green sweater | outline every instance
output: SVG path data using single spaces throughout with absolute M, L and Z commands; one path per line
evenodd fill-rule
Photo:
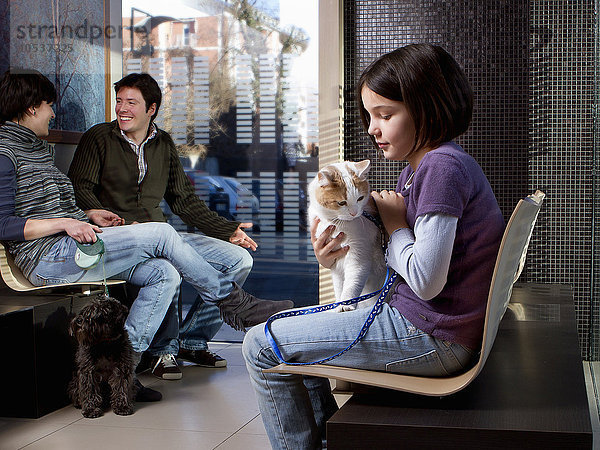
M 240 222 L 230 221 L 211 211 L 203 201 L 199 199 L 179 160 L 174 143 L 168 133 L 158 129 L 156 136 L 145 144 L 144 151 L 148 169 L 143 181 L 138 185 L 139 170 L 137 163 L 137 156 L 127 141 L 123 138 L 116 122 L 97 124 L 84 133 L 75 152 L 68 174 L 74 186 L 77 205 L 83 210 L 94 209 L 106 209 L 112 211 L 122 217 L 128 222 L 167 221 L 159 205 L 163 197 L 172 211 L 180 217 L 187 225 L 195 227 L 207 235 L 228 241 Z

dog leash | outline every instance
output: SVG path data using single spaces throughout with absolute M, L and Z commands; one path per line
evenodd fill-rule
M 280 361 L 289 365 L 311 365 L 323 363 L 331 360 L 341 355 L 349 350 L 359 342 L 366 334 L 369 328 L 380 311 L 387 295 L 389 291 L 392 287 L 397 277 L 395 271 L 390 277 L 390 268 L 388 268 L 385 281 L 382 287 L 378 290 L 352 299 L 309 308 L 298 310 L 285 311 L 274 315 L 269 318 L 265 324 L 265 335 L 274 352 Z M 380 294 L 370 313 L 354 341 L 344 349 L 336 354 L 313 362 L 289 362 L 284 359 L 271 332 L 270 326 L 275 320 L 287 317 L 301 316 L 325 311 L 333 309 L 341 305 L 350 305 L 373 297 L 378 294 Z
M 78 266 L 84 270 L 88 270 L 95 267 L 100 261 L 102 265 L 104 292 L 105 297 L 109 297 L 108 284 L 107 286 L 104 258 L 105 249 L 103 241 L 97 236 L 96 241 L 91 244 L 76 242 L 77 248 L 75 256 L 75 261 Z
M 264 330 L 266 337 L 274 352 L 278 359 L 282 362 L 289 365 L 311 365 L 323 363 L 331 360 L 341 355 L 349 350 L 359 342 L 366 334 L 369 328 L 380 311 L 387 295 L 389 291 L 392 287 L 397 277 L 394 271 L 390 276 L 390 269 L 388 266 L 385 280 L 381 288 L 375 291 L 352 299 L 300 310 L 285 311 L 272 316 L 266 321 Z M 337 353 L 328 357 L 312 362 L 289 362 L 284 359 L 278 346 L 271 332 L 270 326 L 275 320 L 283 318 L 312 314 L 333 309 L 341 305 L 351 305 L 373 297 L 380 294 L 358 335 L 351 344 L 344 349 Z M 382 235 L 382 247 L 385 251 L 384 233 L 383 224 L 379 219 L 364 211 L 362 215 L 369 219 L 379 227 Z

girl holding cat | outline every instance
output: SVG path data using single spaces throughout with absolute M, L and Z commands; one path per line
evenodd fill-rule
M 465 370 L 472 363 L 481 341 L 487 297 L 496 256 L 504 228 L 504 221 L 490 185 L 477 162 L 452 140 L 467 131 L 472 115 L 473 95 L 465 74 L 452 57 L 440 47 L 427 44 L 412 44 L 381 56 L 365 69 L 357 85 L 360 112 L 367 132 L 387 160 L 405 160 L 409 163 L 401 173 L 395 191 L 372 192 L 372 196 L 389 237 L 386 263 L 401 276 L 362 341 L 327 364 L 424 376 L 445 376 Z M 244 338 L 243 352 L 256 393 L 265 428 L 274 449 L 321 449 L 326 421 L 337 408 L 327 380 L 296 375 L 266 374 L 261 371 L 281 363 L 265 337 L 263 326 L 256 326 Z M 328 312 L 283 318 L 272 323 L 271 332 L 285 361 L 310 362 L 335 354 L 353 342 L 371 310 L 359 308 L 337 314 Z M 328 268 L 349 251 L 338 247 L 345 236 L 336 234 L 332 225 L 316 238 L 316 220 L 310 228 L 317 261 Z

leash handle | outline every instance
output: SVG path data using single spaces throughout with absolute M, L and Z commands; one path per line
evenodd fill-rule
M 397 277 L 395 271 L 390 277 L 390 268 L 388 267 L 385 281 L 380 289 L 371 293 L 352 299 L 300 310 L 285 311 L 272 316 L 266 321 L 264 330 L 266 337 L 274 352 L 278 359 L 283 363 L 290 365 L 311 365 L 323 363 L 331 360 L 341 355 L 349 350 L 361 340 L 367 332 L 375 317 L 380 311 L 387 295 Z M 350 305 L 375 296 L 379 294 L 378 298 L 355 340 L 351 344 L 341 351 L 334 355 L 312 362 L 289 362 L 284 359 L 271 332 L 270 327 L 273 321 L 281 318 L 298 316 L 317 313 L 333 309 L 340 305 Z

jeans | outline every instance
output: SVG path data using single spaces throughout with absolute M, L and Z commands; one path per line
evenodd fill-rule
M 125 326 L 135 352 L 143 352 L 148 348 L 166 313 L 175 296 L 182 278 L 189 282 L 203 299 L 210 303 L 215 303 L 225 298 L 233 289 L 232 283 L 220 276 L 217 270 L 210 264 L 167 223 L 148 222 L 134 225 L 104 228 L 99 236 L 104 242 L 105 252 L 100 263 L 92 269 L 83 270 L 75 264 L 74 257 L 77 248 L 74 240 L 67 236 L 58 241 L 40 261 L 30 276 L 30 280 L 35 286 L 83 281 L 100 281 L 103 277 L 124 280 L 141 287 L 139 293 L 131 307 Z
M 263 369 L 272 368 L 280 363 L 266 339 L 263 325 L 258 325 L 249 330 L 244 339 L 242 351 L 257 398 L 260 411 L 272 448 L 278 450 L 320 449 L 325 435 L 325 424 L 337 408 L 327 379 L 288 374 L 262 373 Z M 375 318 L 366 335 L 350 350 L 327 363 L 331 365 L 426 376 L 444 376 L 461 370 L 472 361 L 473 352 L 460 345 L 437 339 L 417 329 L 396 310 L 385 303 L 381 311 Z M 279 319 L 272 323 L 271 331 L 284 359 L 291 362 L 306 362 L 315 361 L 335 354 L 344 349 L 355 339 L 370 312 L 371 307 L 343 312 L 331 311 Z
M 150 345 L 149 352 L 152 356 L 167 354 L 177 355 L 180 347 L 189 350 L 208 350 L 207 342 L 211 340 L 221 327 L 223 322 L 218 308 L 212 304 L 204 302 L 199 295 L 184 294 L 181 302 L 185 305 L 189 305 L 189 310 L 181 326 L 179 325 L 178 308 L 178 294 L 174 298 L 164 320 Z M 243 248 L 227 242 L 200 234 L 180 232 L 181 237 L 216 270 L 215 275 L 242 286 L 249 274 L 253 263 L 252 258 L 248 251 Z

